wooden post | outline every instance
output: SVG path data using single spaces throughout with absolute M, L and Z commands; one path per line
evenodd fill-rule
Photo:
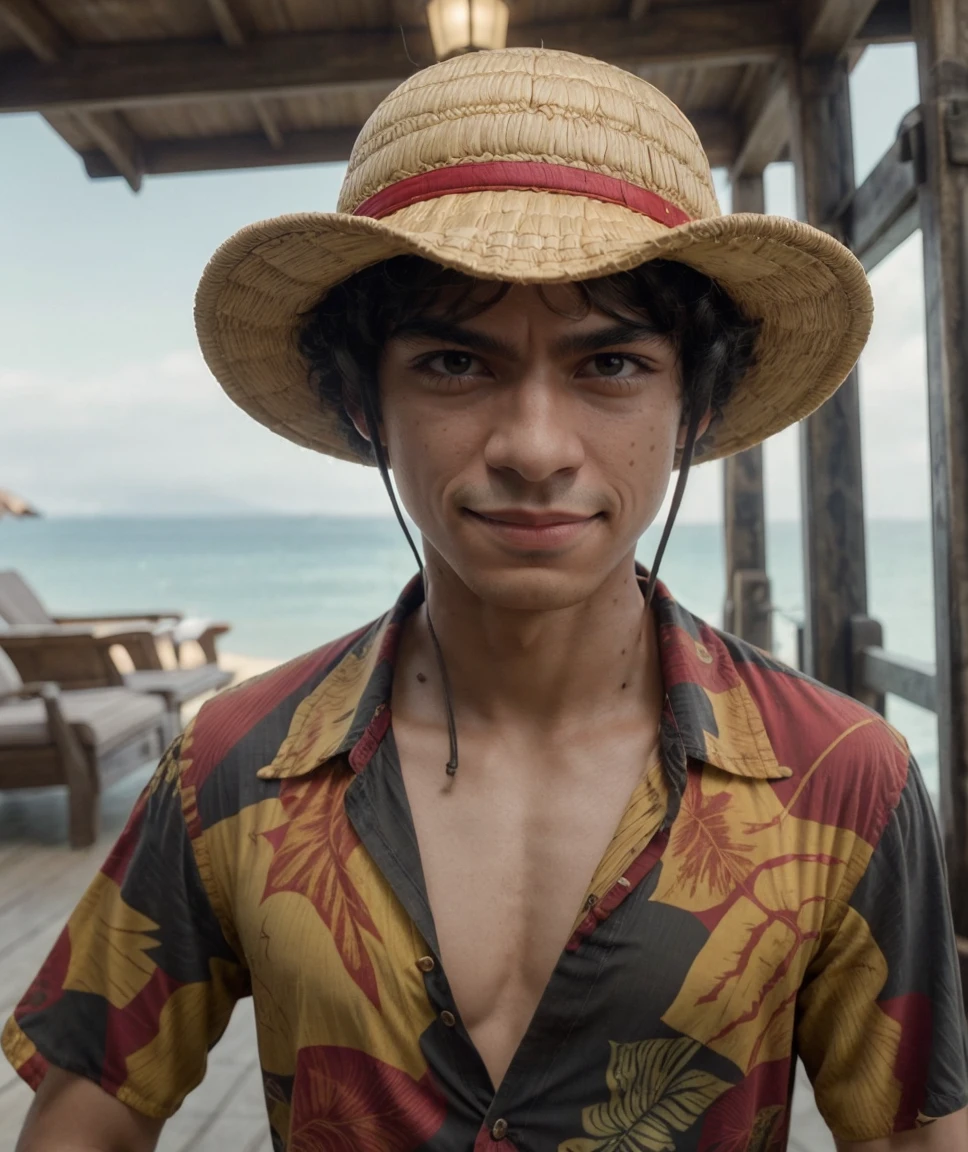
M 841 691 L 851 692 L 850 617 L 867 615 L 867 599 L 858 378 L 856 368 L 834 397 L 801 425 L 802 509 L 806 599 L 806 621 L 804 637 L 804 671 Z M 801 218 L 844 239 L 839 223 L 841 206 L 855 190 L 847 60 L 826 57 L 797 63 L 793 70 L 793 152 L 797 174 L 798 210 Z
M 724 608 L 724 628 L 766 651 L 772 647 L 771 593 L 766 567 L 762 447 L 758 445 L 724 461 L 724 511 L 726 570 L 726 596 Z M 763 174 L 737 176 L 732 183 L 732 212 L 765 212 L 765 200 Z
M 919 200 L 924 251 L 930 447 L 931 451 L 941 813 L 956 928 L 960 935 L 968 937 L 968 130 L 968 0 L 912 0 L 912 16 L 918 51 L 923 130 Z

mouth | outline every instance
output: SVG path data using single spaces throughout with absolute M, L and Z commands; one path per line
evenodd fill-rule
M 530 550 L 560 548 L 572 542 L 603 517 L 600 512 L 592 515 L 552 510 L 539 512 L 519 509 L 499 509 L 484 513 L 465 508 L 462 513 L 508 544 Z

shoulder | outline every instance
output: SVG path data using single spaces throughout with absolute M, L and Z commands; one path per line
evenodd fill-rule
M 227 690 L 205 703 L 182 735 L 180 747 L 180 775 L 182 784 L 196 793 L 210 785 L 257 784 L 257 771 L 271 763 L 290 734 L 301 705 L 311 698 L 318 699 L 319 691 L 347 660 L 369 650 L 385 618 L 380 619 Z M 321 706 L 330 710 L 345 707 L 346 701 L 331 695 Z
M 734 683 L 736 695 L 744 700 L 748 713 L 760 727 L 778 764 L 790 771 L 790 778 L 777 786 L 778 795 L 798 818 L 846 827 L 874 846 L 898 804 L 909 779 L 912 763 L 907 742 L 884 718 L 861 703 L 793 669 L 742 640 L 695 619 L 700 640 L 712 657 L 719 679 Z

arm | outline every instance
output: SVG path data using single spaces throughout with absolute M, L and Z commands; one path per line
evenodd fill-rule
M 15 1152 L 154 1152 L 164 1122 L 145 1116 L 128 1107 L 87 1079 L 51 1067 L 37 1091 Z
M 882 829 L 869 845 L 860 840 L 845 875 L 846 884 L 831 905 L 831 920 L 798 994 L 797 1046 L 815 1090 L 818 1107 L 843 1152 L 968 1152 L 965 1111 L 968 1100 L 968 1044 L 958 956 L 949 900 L 943 850 L 933 809 L 916 764 L 911 760 L 899 795 L 891 799 Z M 872 806 L 884 801 L 875 793 L 867 799 Z
M 862 1143 L 836 1141 L 837 1152 L 968 1152 L 968 1111 L 961 1110 L 922 1128 L 881 1139 Z

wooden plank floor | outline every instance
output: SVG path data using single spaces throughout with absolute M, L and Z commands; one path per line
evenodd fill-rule
M 153 765 L 149 765 L 108 791 L 102 799 L 101 836 L 91 849 L 71 852 L 66 845 L 66 806 L 64 794 L 58 790 L 29 793 L 0 793 L 0 1023 L 7 1018 L 120 830 Z M 211 1054 L 206 1079 L 165 1126 L 159 1152 L 271 1152 L 261 1084 L 251 1002 L 240 1002 L 225 1034 Z M 810 1087 L 801 1068 L 793 1108 L 794 1113 L 789 1152 L 834 1152 L 833 1142 L 815 1107 Z M 18 1133 L 32 1096 L 4 1059 L 0 1061 L 0 1152 L 14 1152 Z

